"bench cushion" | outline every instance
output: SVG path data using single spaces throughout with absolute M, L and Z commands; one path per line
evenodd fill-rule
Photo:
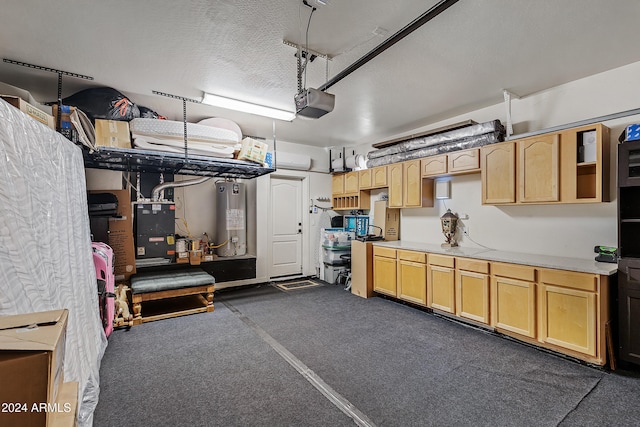
M 136 274 L 131 279 L 131 289 L 133 294 L 147 293 L 154 292 L 178 289 L 197 286 L 210 285 L 215 283 L 215 278 L 209 274 L 203 271 L 183 271 L 179 272 L 165 272 L 145 274 Z

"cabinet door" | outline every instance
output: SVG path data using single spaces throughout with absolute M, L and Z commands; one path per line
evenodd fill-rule
M 436 156 L 432 156 L 425 158 L 421 159 L 421 171 L 423 177 L 434 176 L 448 173 L 447 172 L 447 155 L 440 155 Z
M 531 338 L 535 338 L 536 333 L 535 324 L 536 309 L 535 300 L 535 283 L 511 278 L 497 277 L 492 277 L 491 282 L 491 326 Z
M 482 204 L 496 204 L 515 203 L 516 199 L 515 180 L 516 176 L 515 163 L 515 145 L 512 141 L 507 143 L 493 144 L 481 147 L 481 169 L 482 191 Z
M 372 169 L 372 187 L 376 188 L 380 188 L 387 187 L 388 183 L 387 176 L 387 166 L 379 166 Z
M 448 161 L 448 169 L 449 173 L 455 173 L 479 171 L 480 169 L 480 159 L 479 148 L 464 150 L 456 152 L 453 152 L 447 155 Z
M 344 193 L 347 194 L 357 193 L 359 190 L 359 176 L 357 171 L 352 171 L 354 172 L 349 172 L 345 174 L 344 179 Z
M 333 175 L 332 178 L 332 195 L 340 195 L 344 194 L 344 174 L 339 174 L 337 175 Z
M 388 207 L 396 207 L 400 208 L 403 207 L 403 163 L 397 163 L 393 164 L 387 166 L 388 172 L 388 191 L 389 200 Z
M 399 298 L 407 301 L 426 306 L 426 293 L 427 287 L 426 264 L 404 260 L 398 260 L 397 283 Z
M 559 134 L 551 134 L 543 135 L 518 141 L 518 201 L 523 202 L 559 202 Z
M 359 188 L 362 189 L 368 189 L 372 187 L 372 170 L 370 169 L 359 170 Z
M 395 258 L 389 258 L 377 256 L 374 256 L 374 266 L 373 270 L 374 278 L 374 291 L 388 295 L 393 297 L 397 297 L 396 288 L 396 262 Z
M 596 293 L 544 284 L 539 284 L 538 298 L 539 304 L 539 323 L 540 329 L 538 339 L 543 342 L 596 357 Z
M 618 306 L 619 310 L 618 318 L 619 324 L 619 355 L 622 360 L 640 365 L 640 326 L 640 293 L 640 284 L 636 282 L 626 280 L 626 278 L 620 277 L 621 282 L 619 288 Z
M 455 276 L 453 268 L 444 267 L 433 265 L 428 265 L 427 305 L 432 308 L 441 310 L 450 313 L 455 314 Z
M 403 197 L 404 207 L 422 207 L 422 177 L 420 167 L 420 160 L 413 160 L 411 161 L 404 162 L 404 168 L 403 172 L 404 176 L 403 183 L 404 193 Z
M 489 325 L 489 278 L 487 274 L 458 270 L 456 276 L 456 315 Z

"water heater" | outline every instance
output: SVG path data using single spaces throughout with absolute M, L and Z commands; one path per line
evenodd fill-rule
M 245 186 L 241 183 L 224 181 L 216 183 L 216 239 L 219 244 L 225 242 L 227 243 L 217 249 L 217 255 L 222 257 L 242 255 L 246 255 L 246 209 Z

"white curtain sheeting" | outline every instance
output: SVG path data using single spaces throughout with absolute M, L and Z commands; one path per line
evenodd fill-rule
M 95 270 L 92 256 L 83 159 L 81 149 L 59 134 L 0 99 L 0 316 L 67 308 L 69 313 L 64 363 L 64 380 L 79 382 L 79 426 L 91 426 L 99 392 L 99 366 L 107 343 L 99 316 Z

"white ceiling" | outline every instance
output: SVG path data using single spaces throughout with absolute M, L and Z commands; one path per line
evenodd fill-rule
M 329 89 L 336 97 L 336 109 L 318 120 L 297 118 L 292 122 L 275 122 L 278 140 L 321 146 L 339 146 L 382 141 L 390 137 L 456 115 L 501 102 L 503 88 L 523 97 L 570 81 L 639 61 L 638 36 L 640 0 L 460 0 L 452 7 Z M 16 0 L 4 2 L 0 16 L 0 57 L 92 76 L 94 82 L 64 77 L 63 97 L 90 86 L 111 86 L 128 95 L 134 102 L 151 108 L 171 119 L 182 119 L 182 102 L 151 94 L 153 90 L 199 99 L 204 91 L 293 111 L 293 98 L 297 90 L 295 49 L 284 44 L 283 39 L 303 44 L 310 11 L 300 0 L 243 1 L 239 0 L 56 0 Z M 317 7 L 309 27 L 308 48 L 332 56 L 328 63 L 329 79 L 436 4 L 438 0 L 330 0 L 326 6 L 307 0 Z M 57 96 L 57 75 L 1 62 L 0 81 L 27 89 L 39 101 L 54 101 Z M 236 121 L 246 135 L 272 138 L 272 120 L 203 105 L 187 103 L 188 120 L 194 122 L 206 117 L 224 117 Z M 326 62 L 319 58 L 307 66 L 306 87 L 317 87 L 326 81 Z

